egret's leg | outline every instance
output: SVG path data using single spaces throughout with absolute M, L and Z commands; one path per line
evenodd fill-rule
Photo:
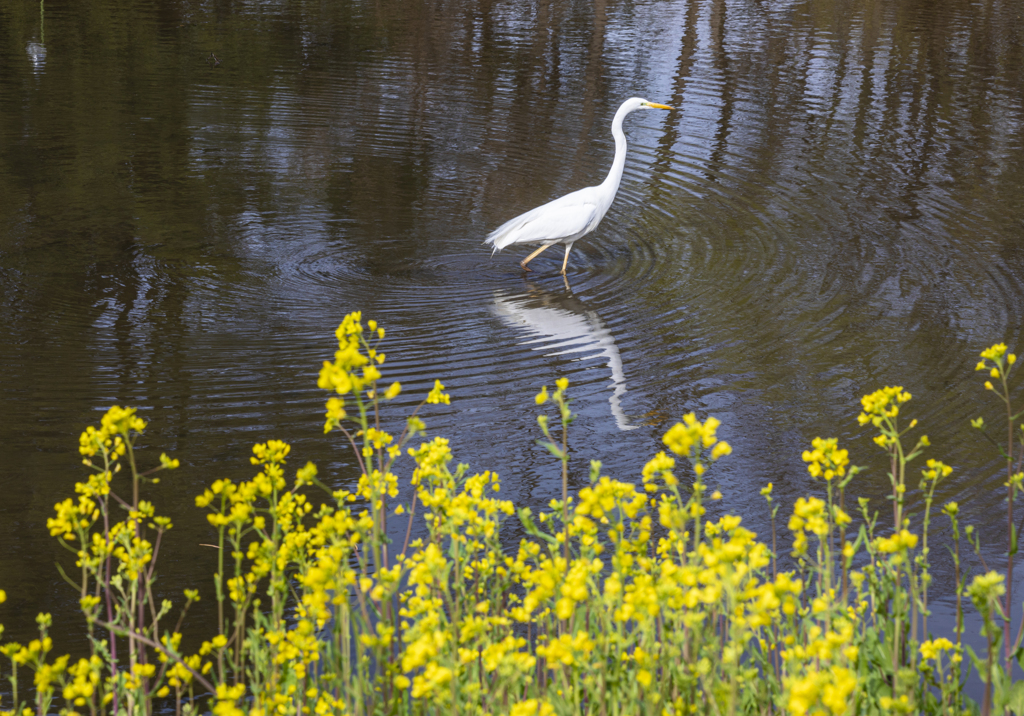
M 570 251 L 572 247 L 572 243 L 568 243 L 566 246 L 562 269 L 561 270 L 561 274 L 564 276 L 566 273 L 567 264 Z
M 527 271 L 531 271 L 531 269 L 528 269 L 526 264 L 546 249 L 552 245 L 550 244 L 545 244 L 533 252 L 523 260 L 520 264 L 523 269 Z

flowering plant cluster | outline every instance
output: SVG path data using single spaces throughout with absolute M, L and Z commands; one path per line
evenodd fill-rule
M 788 519 L 789 549 L 780 546 L 771 483 L 762 490 L 772 512 L 770 546 L 732 514 L 710 520 L 705 508 L 722 493 L 707 488 L 713 466 L 733 451 L 718 435 L 719 420 L 689 414 L 664 434 L 663 447 L 630 482 L 612 478 L 592 461 L 585 487 L 570 495 L 568 430 L 573 418 L 566 379 L 536 395 L 537 406 L 555 405 L 555 420 L 539 416 L 544 445 L 562 464 L 562 495 L 537 515 L 500 498 L 500 476 L 456 463 L 447 439 L 424 439 L 423 406 L 451 402 L 439 381 L 396 434 L 385 430 L 386 404 L 401 395 L 400 383 L 383 384 L 383 329 L 354 312 L 339 325 L 335 360 L 324 363 L 317 384 L 328 393 L 324 428 L 353 450 L 361 474 L 353 490 L 330 490 L 312 463 L 290 470 L 291 446 L 275 439 L 255 445 L 250 460 L 257 474 L 247 481 L 216 480 L 196 500 L 217 537 L 217 631 L 192 654 L 182 650 L 181 624 L 198 591 L 186 590 L 173 625 L 174 604 L 152 598 L 161 538 L 172 526 L 141 494 L 156 472 L 179 467 L 165 454 L 149 472 L 137 470 L 134 443 L 146 426 L 133 409 L 115 407 L 81 435 L 80 450 L 91 473 L 47 522 L 51 533 L 75 555 L 77 571 L 65 575 L 78 591 L 92 651 L 77 661 L 52 655 L 51 618 L 39 615 L 40 639 L 0 646 L 10 665 L 14 714 L 146 714 L 173 707 L 176 714 L 210 711 L 217 716 L 316 714 L 509 714 L 513 716 L 780 713 L 792 714 L 959 713 L 973 709 L 961 692 L 971 663 L 987 686 L 981 709 L 1024 711 L 1024 687 L 1012 681 L 1010 656 L 1019 653 L 1021 635 L 1010 643 L 1008 579 L 993 570 L 969 580 L 961 571 L 958 505 L 942 507 L 953 528 L 959 617 L 951 639 L 928 632 L 929 530 L 935 488 L 953 469 L 931 458 L 920 469 L 925 515 L 913 525 L 904 509 L 909 464 L 929 446 L 924 435 L 908 450 L 899 417 L 911 395 L 898 386 L 864 396 L 860 423 L 877 429 L 875 441 L 891 460 L 893 523 L 884 529 L 865 499 L 848 511 L 845 492 L 858 471 L 834 439 L 816 438 L 803 456 L 810 476 L 823 483 L 823 493 L 798 498 Z M 962 596 L 967 596 L 983 618 L 988 651 L 977 655 L 962 643 Z M 994 345 L 979 363 L 999 384 L 985 383 L 1011 404 L 1007 377 L 1015 356 Z M 1011 410 L 1008 487 L 1010 512 L 1022 476 L 1011 469 L 1019 448 Z M 503 539 L 503 527 L 515 519 L 527 533 L 517 546 Z M 32 673 L 31 702 L 19 700 L 18 676 Z M 411 465 L 400 477 L 399 459 Z

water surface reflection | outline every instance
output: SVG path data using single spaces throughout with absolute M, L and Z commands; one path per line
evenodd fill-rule
M 350 485 L 358 476 L 342 450 L 322 436 L 316 370 L 344 313 L 359 309 L 388 328 L 388 375 L 407 388 L 387 419 L 397 422 L 439 377 L 452 389 L 454 405 L 427 416 L 430 429 L 452 438 L 458 459 L 502 473 L 504 495 L 531 506 L 545 505 L 559 488 L 558 468 L 536 444 L 535 393 L 563 372 L 581 417 L 573 426 L 572 487 L 584 485 L 592 457 L 619 479 L 635 479 L 667 426 L 685 412 L 717 416 L 735 451 L 709 477 L 751 529 L 764 533 L 768 516 L 756 489 L 771 480 L 784 507 L 812 488 L 799 454 L 815 436 L 837 436 L 867 470 L 851 489 L 884 507 L 888 484 L 879 454 L 855 419 L 858 398 L 883 384 L 903 384 L 916 397 L 907 411 L 927 425 L 933 452 L 957 468 L 935 499 L 957 499 L 996 555 L 1006 535 L 988 517 L 1002 507 L 998 463 L 967 422 L 996 406 L 979 408 L 973 366 L 980 348 L 1002 339 L 1020 354 L 1024 283 L 1024 28 L 1018 1 L 822 0 L 596 0 L 592 3 L 533 0 L 221 2 L 96 0 L 86 3 L 0 1 L 0 441 L 0 570 L 9 599 L 1 615 L 12 639 L 30 639 L 37 610 L 69 624 L 77 604 L 51 565 L 64 557 L 45 531 L 45 518 L 83 472 L 74 449 L 77 432 L 114 401 L 140 406 L 151 425 L 144 447 L 180 456 L 186 465 L 152 495 L 176 525 L 165 546 L 160 588 L 172 597 L 213 569 L 207 524 L 191 501 L 212 479 L 248 477 L 250 444 L 270 438 L 290 440 L 296 461 L 314 460 L 334 486 Z M 571 293 L 545 274 L 525 281 L 512 254 L 491 258 L 479 242 L 500 221 L 604 177 L 614 149 L 608 126 L 622 99 L 639 95 L 680 108 L 678 115 L 632 117 L 626 129 L 630 150 L 619 196 L 597 231 L 577 243 L 570 260 Z M 935 591 L 949 592 L 949 565 L 938 564 Z M 538 275 L 561 262 L 540 256 Z
M 626 381 L 621 358 L 613 336 L 595 311 L 588 309 L 584 303 L 574 296 L 566 280 L 564 292 L 546 290 L 532 284 L 527 293 L 513 296 L 496 293 L 494 299 L 494 312 L 505 322 L 529 336 L 528 340 L 518 342 L 548 356 L 565 356 L 578 361 L 604 359 L 611 373 L 611 389 L 608 400 L 617 427 L 621 430 L 632 430 L 638 427 L 630 424 L 621 407 L 620 398 L 626 391 Z

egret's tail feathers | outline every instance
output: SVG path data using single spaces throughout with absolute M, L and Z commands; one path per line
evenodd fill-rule
M 513 218 L 505 222 L 490 233 L 485 239 L 484 244 L 491 244 L 494 248 L 492 254 L 516 242 L 517 237 L 517 232 L 532 219 L 537 210 L 537 209 Z
M 500 251 L 506 246 L 508 242 L 501 240 L 507 237 L 508 231 L 505 225 L 492 232 L 486 237 L 483 243 L 492 246 L 492 256 L 496 253 Z

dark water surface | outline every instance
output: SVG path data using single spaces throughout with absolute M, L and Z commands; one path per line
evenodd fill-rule
M 1005 536 L 999 461 L 969 427 L 968 418 L 998 413 L 972 370 L 980 349 L 1001 340 L 1020 350 L 1024 286 L 1024 21 L 1012 0 L 806 0 L 473 1 L 89 2 L 0 0 L 0 579 L 10 598 L 0 615 L 10 637 L 26 639 L 38 610 L 54 611 L 61 650 L 80 647 L 75 595 L 53 569 L 62 552 L 45 531 L 45 519 L 85 473 L 76 450 L 78 433 L 113 402 L 138 406 L 151 423 L 141 460 L 151 465 L 163 449 L 184 462 L 152 493 L 160 511 L 175 518 L 159 582 L 168 595 L 209 580 L 214 564 L 208 529 L 192 498 L 215 478 L 248 478 L 250 445 L 273 437 L 293 442 L 293 468 L 312 458 L 331 485 L 351 485 L 357 476 L 340 443 L 323 437 L 317 366 L 332 353 L 333 330 L 346 312 L 359 309 L 388 328 L 386 376 L 406 387 L 398 408 L 406 411 L 438 377 L 452 390 L 453 406 L 427 413 L 429 429 L 452 438 L 458 459 L 501 472 L 505 497 L 536 506 L 557 495 L 558 465 L 538 446 L 533 395 L 560 374 L 570 377 L 575 408 L 573 480 L 578 488 L 593 457 L 619 479 L 635 479 L 667 428 L 685 412 L 717 416 L 735 451 L 709 477 L 732 509 L 763 533 L 767 514 L 757 490 L 772 480 L 785 507 L 812 487 L 800 455 L 814 436 L 838 436 L 870 470 L 851 487 L 885 511 L 888 485 L 879 453 L 855 419 L 861 394 L 900 383 L 916 396 L 906 413 L 923 421 L 938 456 L 957 467 L 939 499 L 959 499 L 997 557 Z M 490 256 L 480 241 L 497 224 L 552 197 L 602 180 L 614 152 L 608 125 L 620 102 L 634 94 L 681 108 L 675 113 L 637 112 L 625 122 L 630 151 L 619 196 L 598 231 L 576 245 L 565 287 L 557 249 L 537 259 L 528 277 L 515 265 L 526 249 Z M 949 571 L 941 564 L 935 590 L 949 594 Z

